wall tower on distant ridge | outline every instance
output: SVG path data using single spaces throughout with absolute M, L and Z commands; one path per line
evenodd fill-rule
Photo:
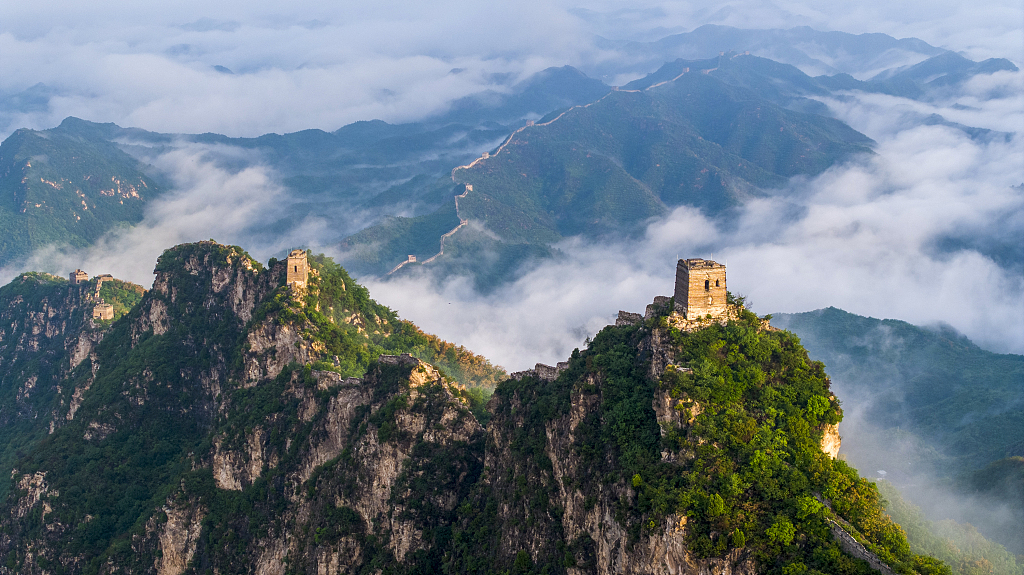
M 106 303 L 101 300 L 93 309 L 93 318 L 103 320 L 112 320 L 114 317 L 114 309 L 112 304 Z
M 723 315 L 727 312 L 726 293 L 726 267 L 713 260 L 695 259 L 678 260 L 674 299 L 676 309 L 681 312 L 686 319 L 693 319 L 709 315 L 713 317 Z
M 77 269 L 69 274 L 69 280 L 72 285 L 76 285 L 84 283 L 88 281 L 89 277 L 87 273 L 80 269 Z
M 305 288 L 307 284 L 309 269 L 306 251 L 297 249 L 291 251 L 288 257 L 287 264 L 287 277 L 286 282 L 289 287 L 296 288 Z

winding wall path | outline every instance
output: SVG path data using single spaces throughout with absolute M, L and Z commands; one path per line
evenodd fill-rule
M 452 169 L 451 174 L 452 182 L 456 181 L 455 173 L 460 170 L 466 170 L 485 160 L 496 156 L 502 152 L 508 144 L 512 142 L 516 135 L 531 127 L 550 125 L 574 110 L 586 108 L 600 102 L 615 92 L 622 92 L 637 93 L 655 88 L 676 81 L 692 70 L 688 67 L 674 78 L 657 83 L 640 90 L 621 90 L 617 87 L 613 87 L 608 93 L 597 100 L 584 105 L 575 105 L 564 111 L 554 118 L 546 122 L 536 123 L 530 122 L 511 133 L 493 154 L 486 152 L 468 164 L 458 166 Z M 432 262 L 444 254 L 444 241 L 463 227 L 468 224 L 468 219 L 462 218 L 459 212 L 458 199 L 463 198 L 473 189 L 471 184 L 466 184 L 465 192 L 455 197 L 456 214 L 461 221 L 457 226 L 440 237 L 440 252 L 420 263 L 427 264 Z M 407 260 L 400 263 L 387 274 L 389 277 L 411 261 Z M 699 72 L 707 74 L 718 68 L 707 69 Z

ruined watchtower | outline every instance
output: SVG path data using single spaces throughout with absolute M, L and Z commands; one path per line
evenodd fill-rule
M 80 269 L 76 269 L 75 271 L 70 273 L 69 276 L 70 283 L 73 285 L 81 284 L 87 282 L 89 278 L 88 274 L 84 271 Z
M 726 294 L 726 266 L 713 260 L 695 259 L 678 260 L 674 299 L 676 308 L 687 319 L 693 319 L 707 315 L 716 316 L 724 315 L 727 311 Z
M 106 303 L 102 301 L 96 305 L 93 310 L 93 318 L 103 320 L 112 320 L 114 317 L 114 309 L 112 304 Z
M 287 277 L 286 282 L 289 287 L 296 288 L 305 288 L 307 284 L 309 269 L 306 251 L 297 249 L 291 251 L 288 257 L 287 264 Z

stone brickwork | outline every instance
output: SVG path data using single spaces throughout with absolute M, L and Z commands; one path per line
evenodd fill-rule
M 633 313 L 620 310 L 617 317 L 615 324 L 617 327 L 622 326 L 635 325 L 643 322 L 645 317 L 637 313 Z
M 678 261 L 674 299 L 676 308 L 686 319 L 694 319 L 709 315 L 716 317 L 726 314 L 728 309 L 726 298 L 726 266 L 713 261 L 695 258 Z
M 76 285 L 84 283 L 88 281 L 89 277 L 87 273 L 80 269 L 76 269 L 75 271 L 69 274 L 69 280 L 72 285 Z
M 421 362 L 416 358 L 407 353 L 404 353 L 400 355 L 380 355 L 377 362 L 390 365 L 416 365 Z
M 94 278 L 96 282 L 95 295 L 96 298 L 100 298 L 101 289 L 102 285 L 105 281 L 110 281 L 114 279 L 111 274 L 103 274 L 97 276 Z
M 873 569 L 884 575 L 895 575 L 892 569 L 877 556 L 866 548 L 860 543 L 838 523 L 832 519 L 828 519 L 831 532 L 834 538 L 845 552 L 854 557 L 866 561 L 870 566 Z
M 293 288 L 304 289 L 307 285 L 309 273 L 309 267 L 307 259 L 307 253 L 303 250 L 292 250 L 288 257 L 287 277 L 286 282 L 288 286 Z
M 656 296 L 652 304 L 648 304 L 645 310 L 644 319 L 648 320 L 658 315 L 664 315 L 672 311 L 667 309 L 672 298 L 665 296 Z
M 101 302 L 94 307 L 93 312 L 93 318 L 101 320 L 112 320 L 114 317 L 114 309 L 112 304 Z
M 514 380 L 520 380 L 524 377 L 535 377 L 544 381 L 554 381 L 562 371 L 568 368 L 569 362 L 559 362 L 554 366 L 549 366 L 545 364 L 537 363 L 533 369 L 511 373 L 509 377 Z

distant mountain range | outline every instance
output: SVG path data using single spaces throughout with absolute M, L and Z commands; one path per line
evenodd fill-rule
M 617 90 L 570 67 L 550 68 L 501 92 L 491 91 L 456 100 L 446 113 L 419 122 L 395 125 L 379 121 L 356 122 L 333 132 L 313 130 L 254 138 L 231 138 L 215 134 L 162 134 L 69 118 L 58 127 L 40 132 L 21 130 L 0 145 L 1 222 L 15 232 L 0 238 L 0 267 L 45 245 L 87 246 L 110 228 L 140 222 L 145 204 L 169 186 L 166 179 L 145 164 L 163 152 L 187 145 L 228 170 L 258 163 L 272 168 L 290 193 L 288 203 L 254 221 L 248 232 L 254 239 L 274 237 L 313 216 L 331 222 L 317 233 L 320 245 L 338 244 L 346 251 L 345 262 L 356 273 L 383 276 L 412 254 L 421 261 L 441 252 L 441 236 L 468 221 L 446 241 L 445 254 L 430 263 L 442 274 L 470 274 L 482 289 L 508 282 L 523 264 L 553 255 L 552 244 L 565 236 L 634 233 L 648 219 L 678 205 L 690 205 L 719 216 L 748 198 L 762 196 L 794 174 L 814 174 L 871 146 L 867 139 L 829 117 L 820 98 L 853 89 L 915 98 L 930 98 L 975 75 L 1017 68 L 999 58 L 977 63 L 914 39 L 818 32 L 808 29 L 754 31 L 708 26 L 654 43 L 619 48 L 666 59 L 697 55 L 706 59 L 675 60 Z M 114 180 L 134 186 L 138 197 L 113 199 L 88 186 Z M 920 123 L 952 125 L 978 139 L 1010 136 L 952 123 L 939 116 L 921 116 Z M 501 153 L 464 170 L 451 171 L 506 143 Z M 799 70 L 826 63 L 829 76 L 812 77 Z M 767 53 L 773 45 L 781 62 L 725 49 Z M 475 186 L 456 214 L 454 197 L 464 192 L 466 182 Z M 758 108 L 771 116 L 766 124 L 756 122 Z M 32 158 L 34 174 L 19 173 Z M 578 138 L 587 148 L 563 145 Z M 531 176 L 522 182 L 511 176 L 525 172 Z M 865 77 L 864 68 L 882 68 Z
M 385 274 L 410 254 L 421 261 L 440 252 L 440 233 L 452 230 L 464 220 L 479 226 L 464 226 L 445 242 L 445 257 L 431 264 L 447 268 L 441 274 L 470 273 L 482 290 L 511 277 L 525 258 L 550 253 L 550 245 L 565 237 L 636 233 L 648 220 L 680 205 L 697 207 L 710 216 L 725 215 L 749 198 L 763 196 L 793 175 L 813 175 L 870 148 L 871 140 L 831 117 L 819 99 L 850 88 L 916 98 L 931 93 L 938 79 L 921 71 L 943 69 L 959 82 L 973 74 L 1016 68 L 1006 59 L 976 64 L 953 53 L 943 53 L 885 78 L 862 82 L 846 76 L 812 78 L 794 66 L 734 52 L 705 60 L 676 60 L 641 79 L 626 84 L 589 105 L 554 112 L 516 132 L 499 147 L 467 166 L 453 171 L 452 182 L 440 181 L 435 197 L 461 194 L 469 183 L 474 190 L 459 202 L 460 212 L 456 216 L 454 199 L 435 213 L 408 220 L 388 220 L 348 238 L 342 245 L 349 253 L 345 261 L 359 273 Z M 946 125 L 966 131 L 973 138 L 1009 138 L 1008 134 L 958 125 L 938 116 L 921 118 L 921 123 Z M 405 274 L 416 267 L 404 266 Z
M 700 59 L 731 52 L 752 54 L 794 66 L 814 76 L 823 75 L 848 74 L 861 79 L 867 79 L 891 70 L 918 63 L 948 51 L 915 38 L 898 39 L 886 34 L 876 33 L 853 34 L 836 31 L 820 31 L 804 26 L 787 29 L 744 29 L 719 25 L 703 25 L 690 32 L 670 35 L 652 42 L 608 43 L 608 47 L 623 51 L 633 58 L 633 69 L 643 73 L 658 67 L 664 62 L 679 59 Z M 604 73 L 622 73 L 619 69 Z
M 94 242 L 113 227 L 142 221 L 146 202 L 158 197 L 164 188 L 159 179 L 147 174 L 146 166 L 125 152 L 109 139 L 87 136 L 70 129 L 58 129 L 40 132 L 24 129 L 13 133 L 0 146 L 0 266 L 16 257 L 26 255 L 35 250 L 54 245 L 86 246 Z M 86 123 L 69 119 L 65 124 Z
M 859 412 L 847 412 L 844 451 L 854 466 L 870 474 L 885 471 L 884 477 L 914 499 L 915 487 L 936 482 L 957 493 L 980 496 L 981 501 L 998 501 L 997 505 L 970 510 L 950 509 L 956 519 L 973 522 L 988 536 L 1018 554 L 1024 553 L 1024 476 L 1020 460 L 1024 455 L 1024 356 L 988 352 L 948 327 L 923 328 L 899 320 L 868 318 L 832 308 L 803 313 L 773 315 L 773 324 L 796 333 L 814 356 L 825 362 L 837 394 L 848 404 L 859 406 Z M 1014 511 L 1002 519 L 986 510 L 1007 505 Z
M 95 280 L 74 283 L 46 274 L 26 273 L 0 289 L 0 361 L 0 473 L 11 479 L 0 497 L 0 574 L 129 572 L 134 573 L 356 573 L 575 574 L 593 572 L 729 572 L 738 575 L 795 571 L 871 575 L 876 568 L 921 575 L 949 574 L 942 562 L 912 552 L 903 531 L 886 515 L 872 484 L 836 456 L 835 425 L 843 415 L 820 362 L 812 362 L 793 334 L 775 329 L 739 305 L 731 305 L 732 321 L 692 325 L 660 303 L 602 330 L 564 362 L 502 377 L 489 401 L 438 368 L 453 352 L 432 347 L 422 333 L 377 302 L 331 259 L 302 252 L 262 265 L 239 247 L 202 242 L 169 248 L 157 262 L 152 290 L 134 290 L 130 309 L 114 320 L 93 320 L 98 291 Z M 292 284 L 293 259 L 314 271 Z

